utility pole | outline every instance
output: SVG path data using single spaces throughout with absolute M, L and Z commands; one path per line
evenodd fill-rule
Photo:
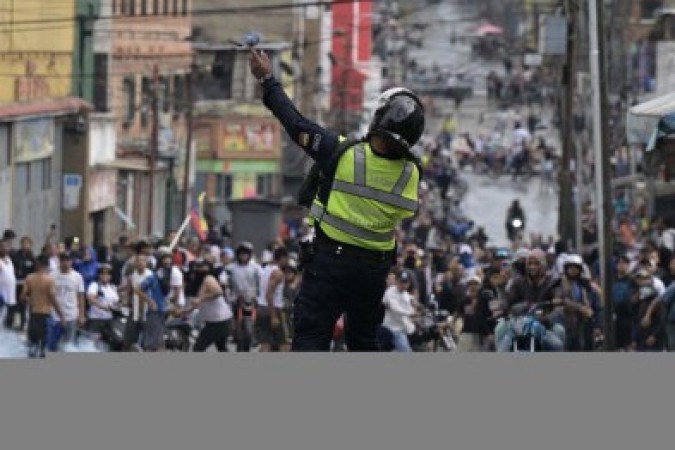
M 589 25 L 591 49 L 590 54 L 590 60 L 593 89 L 593 133 L 594 137 L 596 192 L 597 198 L 596 207 L 599 241 L 599 258 L 604 310 L 604 342 L 605 352 L 614 350 L 614 306 L 611 298 L 612 286 L 612 276 L 613 232 L 612 228 L 611 179 L 610 153 L 607 147 L 608 140 L 607 113 L 607 78 L 605 54 L 606 40 L 604 14 L 604 1 L 589 0 Z
M 153 70 L 152 108 L 153 121 L 152 126 L 149 153 L 149 192 L 148 215 L 148 236 L 151 236 L 153 232 L 154 204 L 154 188 L 156 164 L 156 160 L 158 152 L 159 140 L 159 103 L 158 99 L 159 95 L 159 66 L 155 63 Z
M 190 183 L 192 151 L 193 132 L 194 122 L 194 85 L 198 69 L 197 60 L 197 55 L 193 49 L 192 61 L 189 74 L 186 80 L 187 117 L 186 159 L 185 164 L 183 187 L 184 192 L 183 201 L 183 216 L 186 217 L 189 213 L 191 206 L 190 201 L 192 193 L 190 187 Z
M 563 113 L 561 131 L 562 150 L 561 161 L 558 177 L 560 190 L 559 207 L 559 220 L 558 229 L 561 240 L 566 244 L 570 241 L 574 228 L 573 214 L 574 210 L 570 165 L 572 155 L 574 151 L 573 128 L 573 115 L 574 97 L 576 86 L 576 63 L 578 39 L 577 35 L 578 25 L 578 15 L 579 9 L 578 0 L 567 0 L 565 9 L 568 25 L 568 37 L 566 59 L 563 75 L 563 82 L 565 93 L 563 104 Z

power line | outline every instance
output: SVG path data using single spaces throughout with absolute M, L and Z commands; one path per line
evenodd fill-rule
M 180 17 L 217 14 L 243 14 L 257 12 L 273 11 L 283 9 L 290 9 L 313 6 L 331 6 L 337 4 L 353 4 L 354 0 L 321 0 L 299 4 L 295 3 L 290 3 L 270 5 L 260 5 L 228 7 L 200 10 L 195 10 L 188 13 L 155 14 L 151 15 L 125 15 L 117 14 L 106 16 L 91 17 L 90 20 L 107 20 L 120 19 L 145 20 L 156 17 Z M 74 22 L 78 20 L 76 16 L 69 17 L 46 19 L 41 19 L 18 21 L 10 21 L 0 22 L 0 25 L 10 25 L 60 23 Z M 375 0 L 358 0 L 358 3 L 371 3 Z

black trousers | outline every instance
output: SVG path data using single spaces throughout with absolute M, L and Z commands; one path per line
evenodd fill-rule
M 386 288 L 386 278 L 393 261 L 376 261 L 350 256 L 318 251 L 306 265 L 300 291 L 294 302 L 294 328 L 292 344 L 292 352 L 329 352 L 335 325 L 341 315 L 345 314 L 345 339 L 348 351 L 370 352 L 379 351 L 377 331 L 384 318 L 383 296 Z
M 227 320 L 218 322 L 206 322 L 199 335 L 193 347 L 193 352 L 204 352 L 210 345 L 215 345 L 219 352 L 227 352 L 228 350 L 227 343 L 230 331 L 230 326 L 231 320 Z
M 30 345 L 33 346 L 38 347 L 41 352 L 44 352 L 47 342 L 47 334 L 48 314 L 43 314 L 31 313 L 28 323 L 27 337 Z
M 20 321 L 20 325 L 19 329 L 22 330 L 26 327 L 26 313 L 27 307 L 26 303 L 20 300 L 20 296 L 23 286 L 24 285 L 17 285 L 16 290 L 16 305 L 7 305 L 7 311 L 4 326 L 7 328 L 12 328 L 16 315 L 19 315 Z

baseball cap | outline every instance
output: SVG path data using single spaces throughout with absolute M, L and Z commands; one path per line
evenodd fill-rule
M 411 280 L 411 278 L 409 272 L 405 271 L 401 271 L 397 276 L 396 280 L 399 282 L 410 282 Z
M 233 259 L 235 255 L 234 250 L 230 247 L 224 247 L 221 251 L 221 255 L 226 256 L 227 256 L 232 259 Z

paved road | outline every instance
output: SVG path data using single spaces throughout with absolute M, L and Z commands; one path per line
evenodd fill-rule
M 451 101 L 440 102 L 441 116 L 431 119 L 427 130 L 434 135 L 440 129 L 441 119 L 451 113 L 456 117 L 459 133 L 468 132 L 473 136 L 482 133 L 488 134 L 494 125 L 497 115 L 496 109 L 487 103 L 484 78 L 491 70 L 501 74 L 503 70 L 501 63 L 497 61 L 489 62 L 473 57 L 469 43 L 451 42 L 452 34 L 462 35 L 478 25 L 474 20 L 459 20 L 477 16 L 472 5 L 459 5 L 451 0 L 447 0 L 441 4 L 422 9 L 411 17 L 412 21 L 429 23 L 425 36 L 423 49 L 412 49 L 410 56 L 422 66 L 430 67 L 435 63 L 455 71 L 466 71 L 474 77 L 474 96 L 464 102 L 458 112 Z M 527 232 L 534 231 L 547 237 L 556 233 L 558 210 L 558 199 L 556 194 L 541 189 L 538 177 L 526 182 L 512 182 L 509 176 L 496 180 L 467 171 L 463 173 L 469 183 L 470 188 L 462 206 L 466 214 L 475 221 L 477 226 L 484 226 L 494 245 L 508 245 L 504 224 L 507 208 L 514 199 L 519 199 L 527 215 Z M 559 149 L 558 130 L 550 129 L 542 132 L 548 143 Z M 540 116 L 544 123 L 550 123 L 552 112 L 544 109 Z M 526 114 L 527 110 L 520 110 L 520 114 Z

